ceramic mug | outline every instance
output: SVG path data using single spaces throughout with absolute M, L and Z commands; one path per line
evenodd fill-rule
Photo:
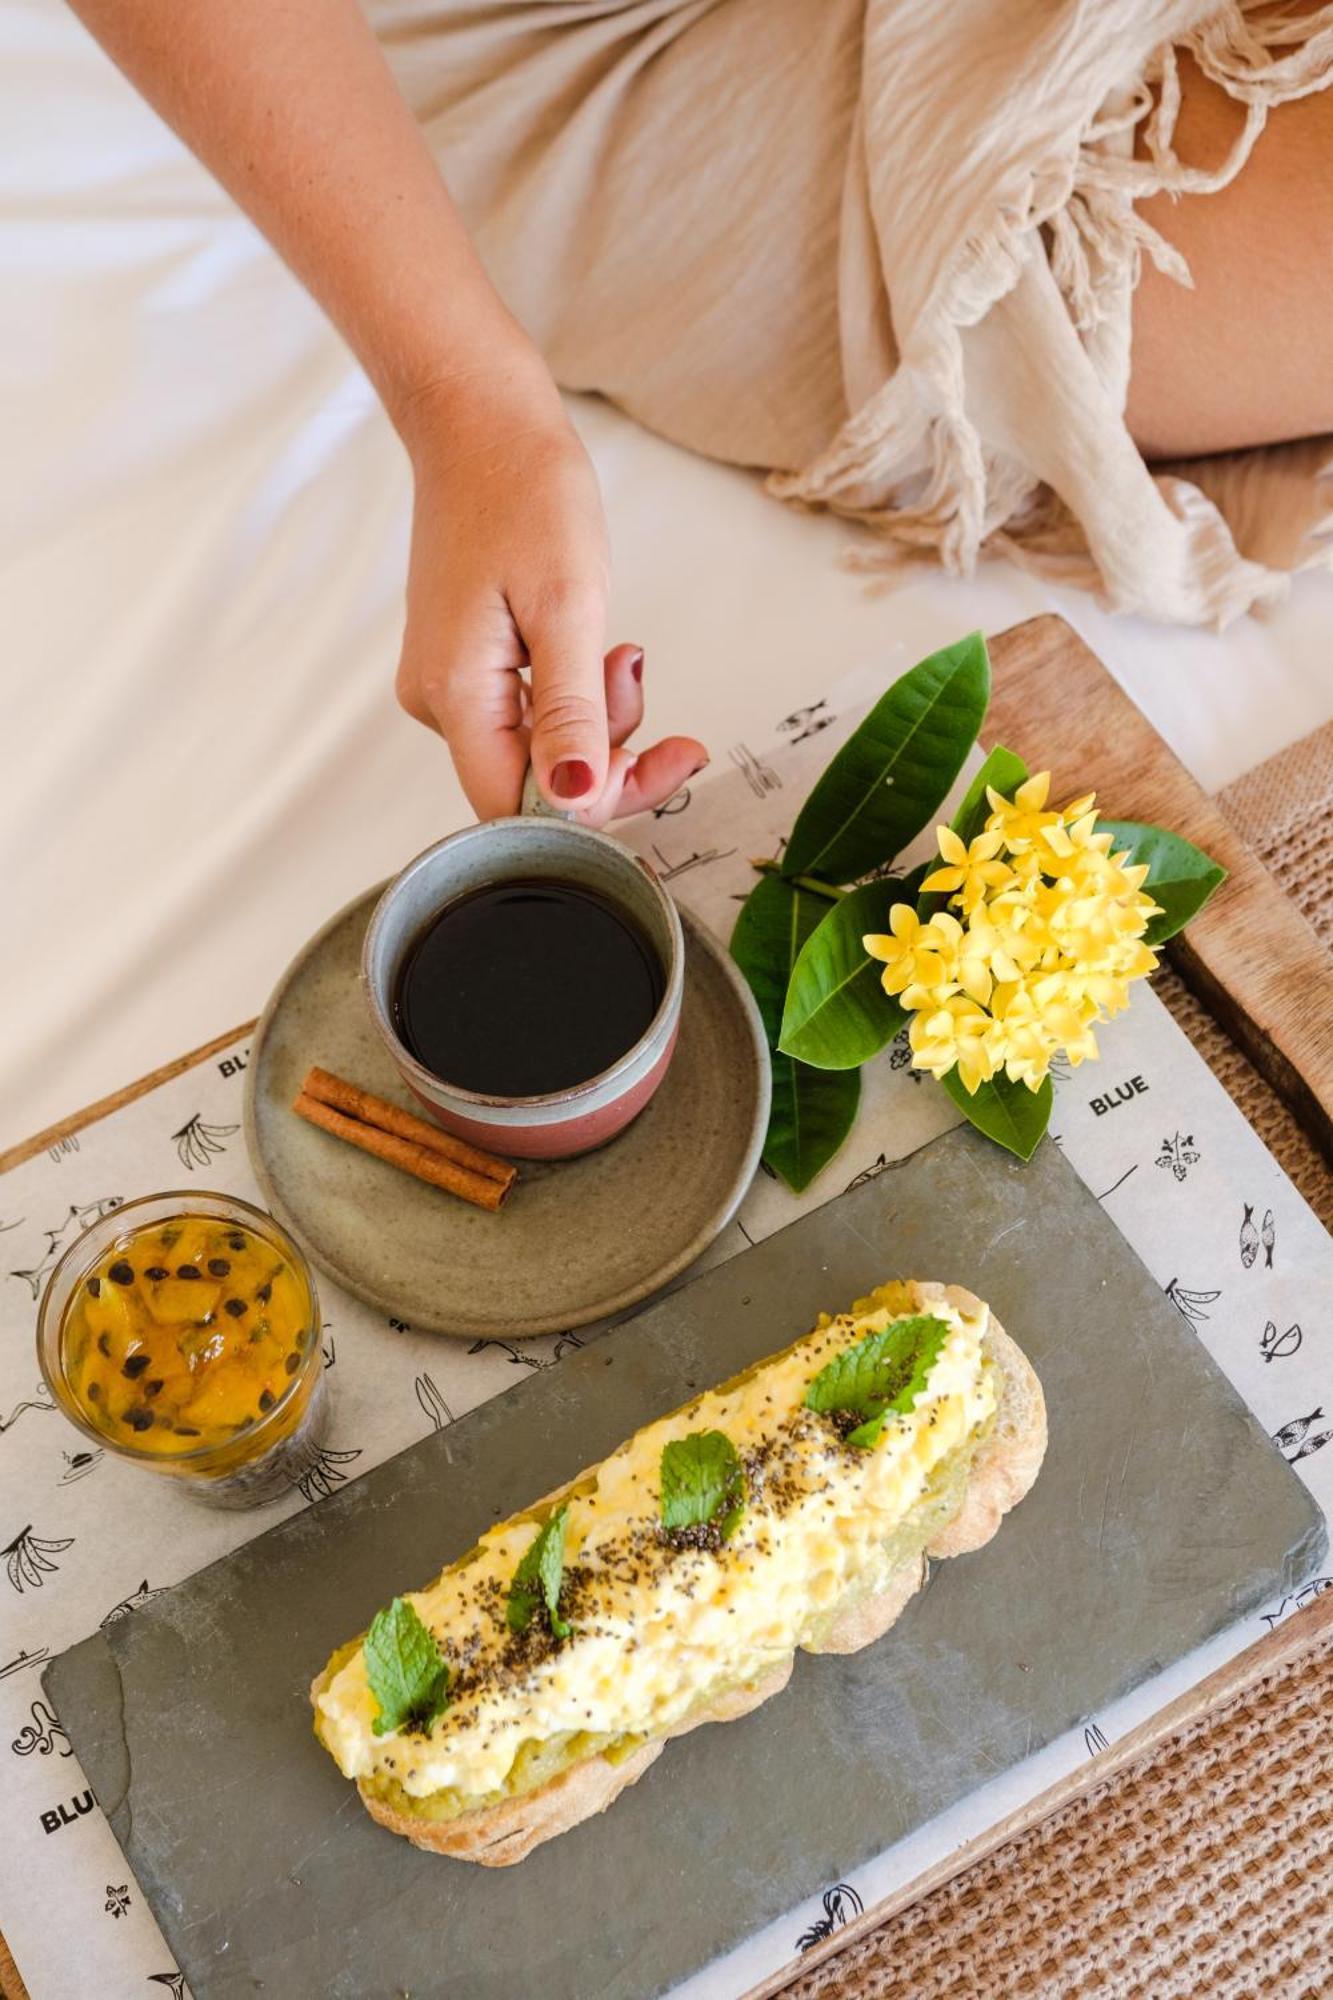
M 555 816 L 531 813 L 472 826 L 445 838 L 417 857 L 386 887 L 371 917 L 362 951 L 362 981 L 375 1026 L 405 1083 L 437 1123 L 458 1136 L 500 1155 L 533 1159 L 571 1157 L 600 1146 L 621 1132 L 649 1101 L 666 1074 L 676 1044 L 683 988 L 684 942 L 676 906 L 648 864 L 609 836 Z M 411 946 L 445 906 L 476 890 L 505 880 L 545 878 L 575 884 L 598 894 L 634 924 L 656 953 L 664 974 L 664 996 L 646 1032 L 621 1058 L 601 1073 L 571 1087 L 539 1096 L 507 1097 L 467 1090 L 433 1074 L 414 1057 L 396 1032 L 393 1003 L 402 965 Z

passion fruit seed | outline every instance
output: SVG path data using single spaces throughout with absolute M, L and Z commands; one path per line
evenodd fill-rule
M 144 1274 L 147 1279 L 154 1282 L 159 1282 L 169 1278 L 170 1273 L 167 1268 L 159 1265 L 155 1265 L 147 1268 Z
M 274 1401 L 273 1393 L 266 1387 L 261 1393 L 258 1400 L 260 1413 L 265 1413 L 272 1408 Z
M 197 1266 L 190 1264 L 183 1264 L 177 1267 L 176 1274 L 177 1278 L 183 1280 L 197 1280 L 201 1278 L 201 1272 Z
M 123 1364 L 121 1372 L 130 1379 L 136 1379 L 144 1373 L 150 1364 L 151 1358 L 147 1352 L 139 1352 L 128 1357 Z
M 134 1270 L 128 1261 L 121 1259 L 111 1265 L 107 1274 L 110 1280 L 119 1286 L 130 1286 L 134 1281 Z
M 221 1279 L 229 1275 L 231 1267 L 229 1260 L 219 1257 L 208 1259 L 207 1269 L 212 1276 Z
M 152 1427 L 154 1417 L 150 1411 L 140 1408 L 133 1408 L 126 1413 L 126 1421 L 135 1432 L 142 1432 Z
M 95 1276 L 89 1278 L 86 1282 L 86 1288 L 91 1296 L 94 1298 L 100 1297 L 101 1287 L 101 1279 Z
M 287 1355 L 284 1365 L 286 1372 L 290 1375 L 295 1374 L 299 1365 L 300 1357 L 298 1352 L 293 1351 Z
M 224 1301 L 224 1311 L 234 1318 L 241 1318 L 248 1310 L 248 1302 L 237 1297 L 230 1297 Z

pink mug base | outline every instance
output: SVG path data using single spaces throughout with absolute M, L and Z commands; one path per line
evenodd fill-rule
M 618 1136 L 644 1109 L 662 1082 L 674 1053 L 677 1035 L 673 1033 L 654 1067 L 618 1098 L 593 1110 L 548 1124 L 494 1124 L 439 1106 L 410 1083 L 413 1094 L 435 1122 L 455 1136 L 496 1155 L 518 1159 L 566 1159 L 592 1151 Z

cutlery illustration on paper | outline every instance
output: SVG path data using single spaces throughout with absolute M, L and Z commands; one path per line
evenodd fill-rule
M 74 1453 L 62 1452 L 66 1468 L 57 1483 L 62 1486 L 74 1483 L 90 1474 L 104 1458 L 105 1452 L 101 1447 Z
M 0 1553 L 3 1557 L 9 1582 L 16 1593 L 21 1594 L 28 1588 L 39 1589 L 43 1587 L 48 1576 L 58 1572 L 59 1564 L 51 1559 L 71 1547 L 74 1537 L 45 1540 L 37 1536 L 29 1523 Z
M 33 1397 L 22 1400 L 5 1416 L 0 1417 L 0 1435 L 10 1429 L 27 1412 L 45 1411 L 49 1412 L 56 1408 L 46 1383 L 42 1382 L 37 1384 Z
M 72 1755 L 72 1746 L 60 1722 L 45 1700 L 38 1698 L 30 1704 L 31 1721 L 22 1727 L 11 1745 L 14 1754 L 21 1756 L 36 1754 L 47 1756 L 56 1750 L 57 1738 L 64 1747 L 57 1752 L 63 1758 Z
M 197 1167 L 207 1167 L 214 1158 L 227 1151 L 227 1141 L 240 1129 L 237 1124 L 214 1125 L 205 1122 L 202 1113 L 196 1113 L 177 1131 L 171 1135 L 182 1166 L 191 1172 Z
M 767 794 L 781 789 L 782 781 L 776 772 L 759 758 L 742 742 L 731 747 L 728 754 L 732 762 L 741 773 L 750 789 L 757 798 L 763 799 Z
M 42 1664 L 49 1656 L 49 1647 L 40 1647 L 34 1651 L 22 1650 L 12 1658 L 0 1666 L 0 1680 L 6 1679 L 28 1667 Z
M 15 1269 L 9 1275 L 24 1280 L 29 1284 L 34 1302 L 39 1299 L 48 1275 L 71 1240 L 94 1222 L 123 1205 L 123 1196 L 115 1195 L 82 1205 L 70 1205 L 56 1227 L 42 1232 L 46 1238 L 46 1247 L 37 1265 L 29 1269 Z
M 1295 1593 L 1282 1598 L 1274 1612 L 1262 1614 L 1263 1620 L 1271 1629 L 1291 1612 L 1298 1610 L 1333 1588 L 1333 1576 L 1321 1576 L 1313 1579 Z
M 853 1886 L 847 1883 L 838 1883 L 824 1892 L 822 1900 L 824 1914 L 799 1935 L 796 1948 L 799 1953 L 807 1952 L 830 1937 L 836 1929 L 843 1927 L 864 1911 L 863 1899 Z
M 432 1378 L 427 1372 L 415 1378 L 414 1389 L 416 1399 L 423 1413 L 430 1421 L 433 1430 L 438 1431 L 455 1420 L 453 1412 Z

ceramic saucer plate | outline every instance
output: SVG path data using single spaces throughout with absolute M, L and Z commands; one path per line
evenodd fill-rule
M 748 989 L 723 949 L 683 910 L 686 964 L 680 1039 L 669 1073 L 651 1102 L 625 1133 L 601 1150 L 567 1162 L 520 1162 L 520 1180 L 501 1213 L 489 1214 L 424 1184 L 305 1123 L 289 1109 L 309 1065 L 318 1064 L 402 1105 L 414 1107 L 373 1029 L 358 975 L 362 937 L 380 890 L 376 887 L 333 918 L 303 949 L 275 989 L 256 1031 L 247 1076 L 244 1134 L 266 1204 L 319 1268 L 353 1295 L 416 1328 L 472 1338 L 519 1337 L 567 1330 L 627 1310 L 659 1290 L 699 1257 L 732 1217 L 757 1167 L 769 1110 L 769 1064 L 759 1017 Z

